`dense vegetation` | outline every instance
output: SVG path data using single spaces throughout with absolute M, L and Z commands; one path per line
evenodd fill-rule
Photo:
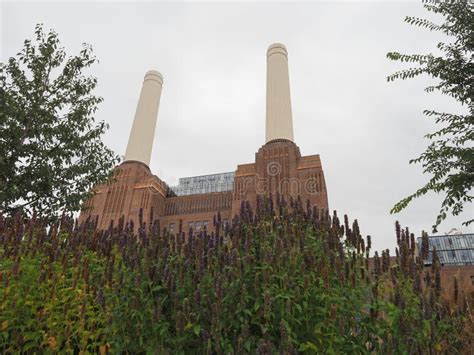
M 230 227 L 222 228 L 219 215 L 215 219 L 216 233 L 179 232 L 176 236 L 160 230 L 159 221 L 148 227 L 139 220 L 138 234 L 133 234 L 133 224 L 122 221 L 105 232 L 94 230 L 94 220 L 78 227 L 70 218 L 65 217 L 55 225 L 49 226 L 39 218 L 24 219 L 19 213 L 13 218 L 0 218 L 0 353 L 62 352 L 195 353 L 370 353 L 451 353 L 472 350 L 472 327 L 467 300 L 458 300 L 457 305 L 444 303 L 440 296 L 439 262 L 436 257 L 432 268 L 424 272 L 421 259 L 415 255 L 414 235 L 396 226 L 398 244 L 396 264 L 391 266 L 388 250 L 376 255 L 369 269 L 370 237 L 363 238 L 356 220 L 350 225 L 347 216 L 342 223 L 335 212 L 332 217 L 296 200 L 288 203 L 278 197 L 274 203 L 269 199 L 259 200 L 255 212 L 245 203 Z M 422 252 L 428 251 L 424 242 Z

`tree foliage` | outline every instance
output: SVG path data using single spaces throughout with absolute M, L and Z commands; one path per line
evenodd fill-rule
M 102 98 L 94 95 L 93 91 L 97 84 L 97 79 L 84 73 L 96 60 L 90 46 L 85 44 L 78 55 L 67 57 L 56 33 L 52 31 L 45 33 L 40 25 L 36 25 L 35 40 L 25 40 L 23 48 L 18 54 L 0 65 L 0 209 L 7 213 L 19 208 L 28 212 L 35 211 L 53 217 L 64 211 L 74 211 L 80 208 L 81 203 L 94 185 L 104 181 L 117 160 L 113 152 L 102 143 L 101 137 L 108 127 L 104 122 L 95 122 L 94 115 Z
M 390 213 L 396 213 L 407 207 L 412 200 L 430 192 L 443 193 L 445 196 L 432 231 L 436 232 L 437 228 L 450 211 L 453 215 L 459 215 L 465 206 L 471 204 L 474 198 L 472 191 L 474 184 L 474 106 L 473 102 L 474 92 L 474 6 L 472 2 L 463 0 L 430 3 L 423 6 L 429 11 L 444 16 L 444 23 L 439 25 L 427 20 L 414 17 L 406 17 L 405 22 L 412 25 L 443 33 L 453 39 L 448 43 L 438 43 L 437 47 L 441 53 L 440 55 L 426 54 L 415 54 L 409 55 L 391 52 L 386 55 L 392 60 L 417 64 L 417 66 L 397 72 L 387 78 L 389 80 L 413 78 L 422 74 L 426 74 L 438 80 L 437 84 L 429 86 L 424 90 L 428 92 L 440 92 L 457 100 L 465 110 L 467 114 L 455 114 L 425 109 L 424 114 L 441 126 L 438 130 L 425 136 L 431 142 L 427 148 L 418 158 L 410 160 L 410 163 L 421 163 L 425 172 L 431 176 L 428 182 L 412 194 L 398 202 L 392 209 Z M 464 226 L 473 223 L 474 218 L 463 222 Z

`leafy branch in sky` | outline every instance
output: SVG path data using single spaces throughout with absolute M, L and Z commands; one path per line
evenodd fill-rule
M 387 57 L 392 60 L 416 64 L 417 66 L 397 72 L 387 77 L 388 81 L 413 78 L 421 74 L 427 74 L 439 81 L 434 85 L 429 86 L 424 90 L 429 93 L 437 91 L 456 99 L 467 113 L 463 114 L 446 113 L 433 110 L 424 110 L 424 114 L 435 121 L 441 128 L 424 136 L 431 141 L 427 149 L 417 158 L 409 162 L 422 164 L 424 173 L 431 176 L 428 182 L 412 194 L 400 201 L 391 209 L 391 213 L 396 213 L 406 208 L 412 200 L 431 192 L 444 194 L 444 198 L 433 228 L 433 233 L 448 214 L 459 215 L 474 199 L 472 192 L 474 181 L 474 107 L 473 103 L 474 89 L 474 61 L 473 57 L 474 39 L 474 5 L 467 1 L 457 1 L 455 2 L 434 2 L 423 5 L 427 11 L 444 16 L 444 23 L 439 25 L 427 20 L 414 17 L 406 17 L 405 22 L 412 25 L 444 33 L 453 40 L 448 43 L 438 43 L 437 47 L 442 54 L 438 56 L 431 54 L 414 54 L 408 55 L 395 52 L 387 52 Z M 462 224 L 467 225 L 474 222 L 472 216 Z

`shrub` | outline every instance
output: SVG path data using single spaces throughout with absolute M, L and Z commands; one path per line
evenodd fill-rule
M 22 352 L 167 353 L 287 353 L 410 353 L 467 351 L 471 347 L 472 323 L 468 311 L 445 303 L 440 298 L 438 277 L 439 263 L 425 277 L 423 263 L 415 254 L 414 237 L 397 225 L 397 264 L 391 265 L 388 251 L 374 257 L 373 267 L 369 267 L 370 237 L 363 239 L 356 219 L 351 226 L 346 215 L 342 224 L 336 213 L 332 217 L 298 200 L 287 202 L 279 197 L 274 202 L 267 198 L 258 200 L 255 212 L 245 203 L 231 225 L 223 230 L 220 215 L 215 218 L 215 233 L 189 231 L 175 235 L 160 231 L 159 221 L 148 227 L 140 220 L 135 235 L 133 222 L 121 222 L 105 231 L 96 230 L 94 220 L 79 226 L 65 216 L 56 225 L 50 225 L 34 216 L 30 220 L 18 215 L 14 218 L 0 218 L 0 351 L 4 353 Z

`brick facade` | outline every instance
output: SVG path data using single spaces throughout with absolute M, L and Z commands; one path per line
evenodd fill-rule
M 126 221 L 132 220 L 137 222 L 140 209 L 143 209 L 143 221 L 148 224 L 153 210 L 153 219 L 159 219 L 162 227 L 177 232 L 180 224 L 185 232 L 192 226 L 194 230 L 202 228 L 207 224 L 208 231 L 213 231 L 213 218 L 219 212 L 223 221 L 229 221 L 238 214 L 242 201 L 248 201 L 255 208 L 257 195 L 266 196 L 279 194 L 287 199 L 300 197 L 321 209 L 328 209 L 328 203 L 326 185 L 319 155 L 302 156 L 297 145 L 289 140 L 274 140 L 263 145 L 255 155 L 255 163 L 238 165 L 235 174 L 233 191 L 218 192 L 180 196 L 169 195 L 169 187 L 158 177 L 152 174 L 149 168 L 141 162 L 131 161 L 124 162 L 116 168 L 115 181 L 95 187 L 95 195 L 85 204 L 85 208 L 80 216 L 80 223 L 88 218 L 98 218 L 98 229 L 105 229 L 119 220 L 123 216 Z
M 460 266 L 442 266 L 440 271 L 442 290 L 442 294 L 444 298 L 449 299 L 454 299 L 454 282 L 455 278 L 457 279 L 459 294 L 460 301 L 462 301 L 465 297 L 469 300 L 474 301 L 474 265 L 464 265 Z

